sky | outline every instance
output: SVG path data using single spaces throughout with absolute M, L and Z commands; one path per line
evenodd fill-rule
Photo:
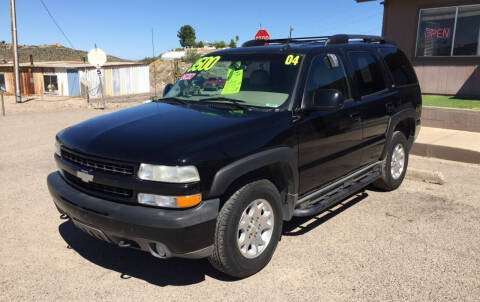
M 294 30 L 291 36 L 314 36 L 340 33 L 380 35 L 384 7 L 377 1 L 357 4 L 354 0 L 301 0 L 293 1 L 273 0 L 201 1 L 183 0 L 179 1 L 147 0 L 128 1 L 124 0 L 43 0 L 55 19 L 75 48 L 87 51 L 91 49 L 95 44 L 109 54 L 126 59 L 136 60 L 152 55 L 152 27 L 154 33 L 155 55 L 180 47 L 176 33 L 182 25 L 189 24 L 195 29 L 197 41 L 228 41 L 238 35 L 241 43 L 253 38 L 260 25 L 267 30 L 272 38 L 288 37 L 290 25 Z M 18 40 L 19 45 L 34 45 L 59 43 L 68 47 L 72 47 L 55 25 L 39 0 L 16 0 Z M 10 10 L 9 0 L 0 0 L 0 41 L 11 43 Z

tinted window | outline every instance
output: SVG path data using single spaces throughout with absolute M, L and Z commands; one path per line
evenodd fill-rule
M 393 77 L 395 85 L 398 86 L 416 83 L 417 81 L 414 71 L 410 63 L 405 55 L 401 50 L 394 48 L 381 48 L 380 51 L 384 57 L 386 63 Z
M 385 89 L 386 87 L 383 76 L 382 71 L 378 63 L 370 53 L 366 52 L 350 52 L 349 55 L 351 61 L 355 72 L 355 78 L 358 85 L 359 91 L 362 96 L 368 95 Z
M 339 57 L 330 53 L 329 55 L 322 55 L 315 58 L 312 63 L 309 74 L 306 87 L 307 91 L 312 91 L 318 89 L 335 89 L 341 91 L 346 99 L 351 98 L 350 88 L 346 76 L 344 66 Z
M 213 56 L 205 56 L 196 61 L 180 78 L 165 96 L 179 98 L 188 102 L 201 102 L 220 101 L 226 98 L 241 102 L 243 105 L 259 107 L 276 108 L 284 104 L 289 99 L 296 81 L 304 55 L 288 53 L 268 54 L 254 53 L 248 54 L 238 53 L 236 54 L 225 54 Z

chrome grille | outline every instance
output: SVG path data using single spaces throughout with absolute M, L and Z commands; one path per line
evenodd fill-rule
M 91 170 L 109 173 L 114 174 L 125 175 L 129 176 L 134 174 L 134 168 L 131 166 L 124 165 L 112 163 L 88 157 L 75 153 L 69 151 L 62 148 L 61 153 L 63 159 L 72 163 L 87 170 Z

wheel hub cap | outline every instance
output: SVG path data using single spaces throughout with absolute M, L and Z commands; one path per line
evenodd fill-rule
M 393 179 L 399 179 L 403 172 L 405 163 L 405 152 L 404 147 L 400 144 L 398 144 L 394 149 L 392 154 L 391 163 L 391 174 Z
M 257 199 L 248 205 L 243 212 L 239 222 L 237 233 L 237 245 L 240 251 L 243 256 L 250 259 L 258 257 L 266 248 L 271 240 L 274 224 L 274 214 L 271 206 L 269 202 L 263 199 Z

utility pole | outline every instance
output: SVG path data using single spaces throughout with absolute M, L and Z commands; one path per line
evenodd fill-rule
M 83 55 L 82 59 L 84 66 L 84 77 L 83 79 L 86 92 L 86 98 L 88 104 L 89 102 L 89 96 L 88 79 L 87 74 L 86 61 L 86 57 L 84 56 Z
M 13 57 L 13 63 L 15 79 L 15 90 L 16 102 L 18 103 L 22 103 L 21 98 L 19 74 L 18 50 L 17 32 L 16 19 L 15 0 L 10 0 L 11 16 L 11 27 L 12 35 Z
M 157 82 L 156 73 L 155 56 L 154 39 L 154 32 L 152 27 L 152 54 L 154 74 L 154 97 L 157 98 L 157 88 L 156 86 Z

